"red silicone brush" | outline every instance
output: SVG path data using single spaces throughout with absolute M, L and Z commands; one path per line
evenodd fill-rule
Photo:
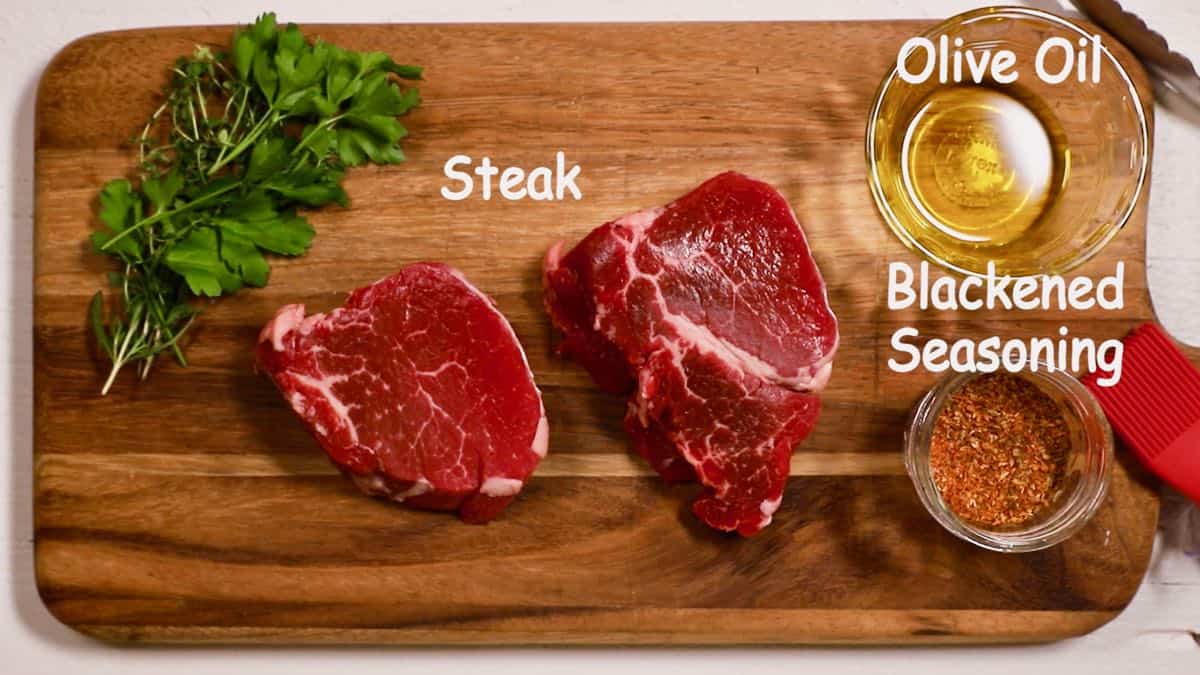
M 1200 373 L 1157 324 L 1147 323 L 1137 328 L 1124 339 L 1123 365 L 1121 379 L 1111 387 L 1100 386 L 1096 381 L 1110 373 L 1092 373 L 1083 381 L 1099 402 L 1115 432 L 1150 470 L 1194 502 L 1200 505 Z

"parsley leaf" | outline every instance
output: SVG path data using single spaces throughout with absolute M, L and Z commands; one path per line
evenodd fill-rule
M 141 212 L 141 202 L 138 196 L 134 194 L 131 183 L 123 178 L 108 182 L 100 193 L 100 219 L 110 230 L 94 232 L 91 237 L 92 243 L 97 250 L 107 249 L 113 254 L 124 259 L 137 259 L 142 248 L 139 242 L 140 235 L 127 236 L 109 244 L 117 235 L 128 229 L 139 220 Z
M 222 259 L 216 229 L 205 227 L 195 229 L 185 238 L 176 243 L 168 252 L 165 259 L 167 266 L 185 279 L 188 286 L 193 294 L 211 297 L 217 297 L 226 292 L 232 292 L 241 288 L 243 284 L 240 276 L 231 270 Z
M 315 232 L 306 219 L 289 210 L 280 212 L 265 191 L 259 191 L 247 196 L 241 201 L 230 206 L 223 217 L 215 218 L 214 222 L 222 232 L 245 239 L 256 246 L 274 253 L 286 255 L 299 255 L 304 253 L 311 244 Z

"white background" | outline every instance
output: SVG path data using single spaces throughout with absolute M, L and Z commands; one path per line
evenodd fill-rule
M 1181 554 L 1181 509 L 1168 509 L 1150 573 L 1130 607 L 1114 622 L 1087 637 L 1048 645 L 997 648 L 737 649 L 672 650 L 620 649 L 407 650 L 383 648 L 118 648 L 95 643 L 58 624 L 39 603 L 33 580 L 31 481 L 31 339 L 33 171 L 33 118 L 37 81 L 52 55 L 73 38 L 96 31 L 164 25 L 245 23 L 261 11 L 276 10 L 285 21 L 308 22 L 549 21 L 942 18 L 983 4 L 958 0 L 866 0 L 746 2 L 711 0 L 625 0 L 466 2 L 460 0 L 288 1 L 204 0 L 200 3 L 109 1 L 92 3 L 32 2 L 0 11 L 0 115 L 10 126 L 6 144 L 0 141 L 0 204 L 6 245 L 0 251 L 7 273 L 0 274 L 0 439 L 8 439 L 7 459 L 0 462 L 0 541 L 5 550 L 0 558 L 0 671 L 11 673 L 238 673 L 327 673 L 337 668 L 356 673 L 524 673 L 531 669 L 607 673 L 619 668 L 658 673 L 760 672 L 949 673 L 1200 673 L 1200 646 L 1187 633 L 1200 630 L 1200 561 Z M 1200 164 L 1200 125 L 1159 109 L 1149 227 L 1149 275 L 1154 302 L 1165 326 L 1180 339 L 1200 345 Z M 1125 0 L 1184 53 L 1200 62 L 1200 4 L 1185 0 Z M 1057 1 L 1034 3 L 1057 11 Z

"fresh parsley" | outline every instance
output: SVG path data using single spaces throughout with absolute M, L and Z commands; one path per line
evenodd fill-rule
M 268 282 L 270 267 L 266 254 L 299 256 L 308 250 L 315 232 L 301 211 L 334 203 L 344 206 L 349 202 L 341 183 L 346 168 L 366 163 L 389 164 L 404 161 L 399 142 L 407 133 L 397 118 L 419 104 L 418 89 L 402 81 L 421 79 L 420 67 L 398 64 L 381 52 L 355 52 L 318 40 L 308 41 L 296 25 L 279 26 L 270 12 L 234 32 L 230 51 L 219 54 L 204 46 L 175 63 L 163 101 L 135 140 L 141 162 L 136 181 L 117 179 L 105 184 L 99 196 L 99 217 L 106 228 L 91 235 L 95 250 L 118 259 L 121 271 L 110 273 L 110 283 L 119 290 L 117 306 L 107 313 L 102 291 L 93 296 L 89 311 L 91 329 L 112 366 L 101 392 L 106 394 L 125 365 L 135 364 L 140 378 L 145 379 L 158 355 L 168 351 L 183 365 L 187 364 L 179 341 L 196 319 L 198 297 L 214 298 L 250 286 L 261 287 Z

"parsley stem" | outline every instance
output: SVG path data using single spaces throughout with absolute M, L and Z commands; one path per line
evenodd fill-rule
M 316 138 L 318 132 L 332 127 L 346 115 L 343 113 L 327 119 L 311 128 L 303 137 L 291 153 L 295 156 L 290 168 L 295 168 L 303 158 L 302 151 L 307 148 L 312 139 Z M 318 157 L 318 163 L 321 158 Z
M 140 305 L 136 305 L 130 313 L 130 323 L 127 327 L 119 346 L 115 348 L 112 359 L 113 366 L 101 390 L 101 396 L 106 395 L 114 382 L 118 373 L 129 360 L 132 352 L 131 341 L 135 334 L 139 332 L 137 327 L 143 316 Z
M 101 396 L 105 396 L 108 393 L 115 381 L 116 376 L 125 364 L 123 357 L 114 355 L 112 367 L 101 389 Z
M 229 131 L 229 136 L 232 138 L 241 125 L 242 119 L 247 107 L 247 102 L 250 90 L 247 86 L 242 89 L 241 103 L 237 107 L 237 113 Z M 222 147 L 218 160 L 224 152 L 226 147 Z M 231 96 L 230 101 L 231 103 L 237 99 Z
M 233 149 L 227 156 L 224 149 L 212 166 L 208 170 L 207 175 L 211 176 L 237 157 L 254 143 L 262 133 L 275 124 L 282 120 L 282 116 L 277 112 L 272 111 L 269 115 L 265 116 Z
M 195 199 L 179 207 L 172 209 L 163 209 L 152 215 L 137 222 L 115 235 L 99 248 L 103 251 L 108 251 L 112 245 L 134 231 L 154 224 L 168 217 L 190 210 L 210 201 L 240 186 L 240 182 L 234 182 L 229 184 Z

